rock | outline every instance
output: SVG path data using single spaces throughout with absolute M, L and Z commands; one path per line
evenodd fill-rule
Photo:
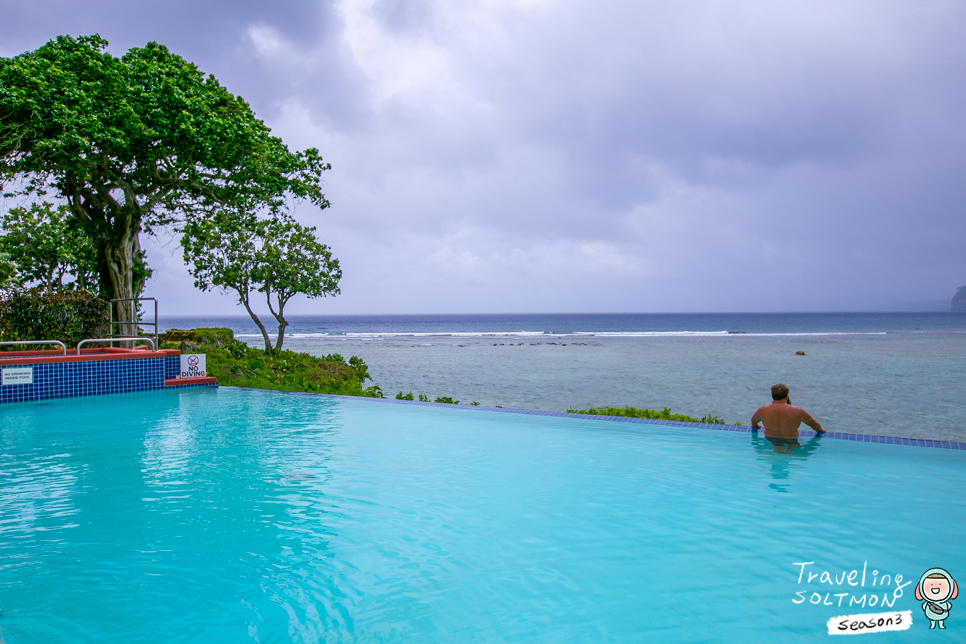
M 804 356 L 805 354 L 805 352 L 803 351 L 796 351 L 796 355 L 799 355 Z
M 950 310 L 954 312 L 966 312 L 966 286 L 960 286 L 951 301 L 951 306 Z

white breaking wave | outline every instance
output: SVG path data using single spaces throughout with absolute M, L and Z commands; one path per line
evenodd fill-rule
M 572 335 L 580 336 L 603 337 L 706 337 L 725 336 L 729 335 L 729 331 L 617 331 L 615 332 L 576 332 Z
M 530 337 L 598 337 L 602 338 L 691 337 L 778 337 L 880 335 L 887 335 L 886 331 L 872 332 L 734 332 L 726 331 L 585 331 L 556 333 L 536 331 L 478 332 L 466 332 L 458 331 L 450 332 L 441 331 L 437 332 L 374 332 L 331 334 L 326 332 L 312 333 L 288 333 L 287 338 L 338 338 L 371 339 L 405 337 L 416 337 L 421 338 L 432 337 L 485 338 Z M 261 334 L 235 334 L 239 338 L 261 338 Z
M 886 335 L 885 331 L 879 332 L 740 332 L 718 331 L 666 331 L 656 332 L 644 331 L 642 332 L 575 332 L 574 335 L 600 337 L 730 337 L 734 336 L 749 337 L 773 337 L 826 336 L 875 335 Z
M 382 332 L 360 333 L 345 333 L 346 337 L 366 338 L 369 337 L 437 337 L 441 336 L 456 337 L 497 337 L 534 336 L 548 335 L 547 333 L 538 331 L 482 332 L 441 332 Z M 565 335 L 563 334 L 552 334 L 555 335 Z

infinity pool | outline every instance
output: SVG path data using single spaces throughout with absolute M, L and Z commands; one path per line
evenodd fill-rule
M 876 641 L 966 641 L 966 595 L 955 600 L 945 631 L 930 631 L 913 591 L 923 571 L 939 566 L 966 582 L 966 452 L 819 439 L 788 450 L 751 434 L 348 399 L 224 389 L 149 393 L 4 405 L 0 412 L 0 638 L 3 644 L 98 642 L 593 642 L 810 641 L 828 636 L 826 622 L 834 616 L 910 610 L 913 623 L 908 631 L 869 635 Z

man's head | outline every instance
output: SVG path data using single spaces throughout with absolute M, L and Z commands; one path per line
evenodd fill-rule
M 784 384 L 779 383 L 772 386 L 771 388 L 771 392 L 773 400 L 778 401 L 787 399 L 789 394 L 789 388 Z

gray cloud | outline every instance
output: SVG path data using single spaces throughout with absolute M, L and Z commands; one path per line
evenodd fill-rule
M 322 213 L 303 207 L 298 216 L 318 227 L 346 268 L 342 297 L 299 305 L 302 312 L 627 311 L 868 309 L 904 300 L 948 299 L 966 279 L 964 198 L 966 78 L 965 9 L 956 2 L 680 2 L 549 3 L 542 0 L 468 3 L 378 1 L 241 3 L 144 3 L 1 2 L 0 52 L 9 55 L 38 46 L 58 33 L 102 33 L 117 53 L 150 40 L 162 41 L 250 101 L 258 114 L 293 147 L 317 146 L 334 166 L 325 183 L 333 208 Z M 180 259 L 154 244 L 150 259 L 160 270 L 151 292 L 197 311 L 231 308 L 230 300 L 194 295 Z

